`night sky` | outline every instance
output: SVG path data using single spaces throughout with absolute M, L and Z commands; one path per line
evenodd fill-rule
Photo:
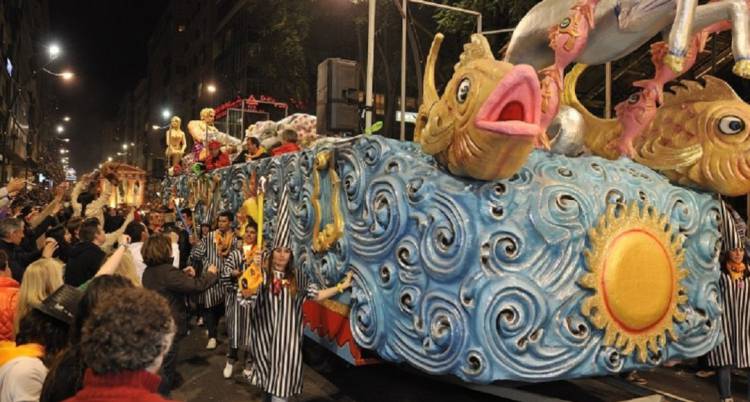
M 95 168 L 101 160 L 101 131 L 105 121 L 113 119 L 123 96 L 137 84 L 138 80 L 146 76 L 147 42 L 156 23 L 167 5 L 166 0 L 130 0 L 126 1 L 78 0 L 50 0 L 50 38 L 58 42 L 63 49 L 63 56 L 51 66 L 59 71 L 69 67 L 76 75 L 74 82 L 55 84 L 55 106 L 59 109 L 50 118 L 61 122 L 64 115 L 71 116 L 71 122 L 66 124 L 65 135 L 71 138 L 70 149 L 70 163 L 80 174 Z

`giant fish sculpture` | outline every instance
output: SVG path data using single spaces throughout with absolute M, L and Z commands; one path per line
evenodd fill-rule
M 744 195 L 750 191 L 750 106 L 742 100 L 725 81 L 706 75 L 704 85 L 691 81 L 681 81 L 681 85 L 672 87 L 672 93 L 665 93 L 663 105 L 656 109 L 654 121 L 648 126 L 646 132 L 634 140 L 635 160 L 667 176 L 675 183 L 732 196 Z M 622 126 L 618 120 L 598 118 L 585 109 L 575 94 L 576 82 L 586 67 L 578 65 L 567 75 L 563 103 L 578 110 L 584 118 L 585 128 L 584 140 L 587 148 L 596 155 L 616 160 L 620 154 L 612 147 L 622 132 Z M 628 103 L 638 104 L 637 94 Z
M 433 156 L 453 174 L 487 180 L 507 178 L 514 174 L 526 161 L 530 152 L 542 137 L 543 129 L 539 126 L 541 100 L 539 82 L 535 71 L 528 65 L 515 66 L 495 59 L 486 38 L 481 35 L 472 35 L 471 42 L 467 44 L 442 97 L 438 96 L 435 81 L 435 70 L 439 49 L 443 39 L 442 34 L 437 34 L 434 40 L 427 60 L 424 85 L 424 100 L 420 108 L 414 139 L 421 143 L 423 151 Z

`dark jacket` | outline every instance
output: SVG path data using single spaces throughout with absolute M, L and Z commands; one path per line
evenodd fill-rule
M 41 251 L 38 250 L 34 251 L 25 251 L 22 247 L 0 240 L 0 249 L 5 251 L 8 256 L 13 279 L 21 283 L 22 278 L 27 266 L 41 257 Z
M 100 247 L 91 242 L 79 242 L 71 248 L 68 262 L 65 269 L 64 282 L 69 285 L 77 287 L 94 277 L 104 260 L 105 254 Z
M 144 287 L 155 291 L 165 297 L 169 303 L 177 329 L 178 336 L 186 335 L 187 330 L 187 317 L 186 296 L 191 294 L 198 293 L 211 287 L 218 279 L 217 275 L 206 272 L 205 274 L 199 277 L 191 277 L 169 264 L 163 264 L 156 266 L 150 266 L 145 269 L 142 279 L 142 283 Z
M 180 258 L 180 268 L 183 269 L 189 265 L 188 262 L 190 254 L 192 247 L 189 240 L 190 236 L 189 231 L 190 230 L 182 229 L 179 232 L 179 236 L 178 243 Z
M 111 216 L 107 214 L 105 216 L 104 229 L 105 233 L 111 233 L 117 231 L 121 227 L 125 220 L 124 218 L 118 215 L 116 216 Z
M 38 238 L 45 234 L 45 233 L 49 228 L 54 227 L 58 223 L 56 218 L 51 216 L 47 216 L 40 224 L 33 228 L 29 228 L 27 223 L 25 226 L 24 233 L 24 238 L 21 245 L 26 251 L 32 252 L 37 250 L 37 246 L 36 242 Z

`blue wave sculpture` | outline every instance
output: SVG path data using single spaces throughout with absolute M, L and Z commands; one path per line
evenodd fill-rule
M 721 339 L 718 287 L 718 203 L 709 195 L 671 185 L 663 176 L 628 160 L 609 161 L 596 157 L 569 158 L 535 150 L 522 170 L 508 181 L 484 182 L 455 177 L 442 170 L 415 145 L 375 136 L 365 136 L 296 153 L 224 169 L 215 210 L 236 209 L 242 204 L 241 182 L 253 171 L 270 179 L 266 194 L 264 236 L 272 241 L 277 198 L 283 185 L 289 186 L 291 195 L 294 253 L 301 270 L 322 285 L 336 284 L 347 270 L 354 270 L 356 279 L 351 298 L 350 325 L 357 344 L 392 362 L 405 362 L 430 375 L 452 374 L 470 383 L 487 383 L 498 380 L 541 381 L 612 374 L 662 363 L 667 360 L 700 356 L 712 349 Z M 684 236 L 684 267 L 689 273 L 681 282 L 688 300 L 678 307 L 686 319 L 674 323 L 675 340 L 667 338 L 642 361 L 635 354 L 625 355 L 618 345 L 605 346 L 604 332 L 582 313 L 582 304 L 594 291 L 579 284 L 589 271 L 584 252 L 591 248 L 590 232 L 606 214 L 608 206 L 631 203 L 647 205 L 665 215 L 676 236 Z M 325 253 L 312 250 L 315 219 L 313 176 L 317 154 L 331 150 L 341 185 L 341 194 L 333 194 L 333 185 L 320 185 L 321 216 L 332 217 L 332 199 L 338 196 L 345 225 L 342 237 Z M 165 180 L 165 188 L 177 187 L 179 197 L 188 198 L 188 176 Z M 321 184 L 335 179 L 321 170 Z M 198 217 L 210 209 L 198 202 Z

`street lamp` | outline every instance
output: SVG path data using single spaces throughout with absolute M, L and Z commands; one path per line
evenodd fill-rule
M 61 53 L 61 49 L 59 45 L 55 43 L 53 43 L 49 45 L 48 49 L 49 55 L 52 60 L 56 59 Z
M 68 70 L 61 73 L 55 73 L 46 68 L 61 55 L 62 51 L 60 46 L 54 42 L 46 47 L 49 58 L 47 62 L 40 66 L 33 67 L 31 72 L 24 81 L 17 82 L 16 88 L 12 89 L 12 94 L 6 110 L 10 111 L 5 115 L 4 119 L 0 124 L 2 131 L 0 137 L 0 149 L 4 150 L 7 144 L 8 129 L 10 126 L 11 118 L 15 118 L 13 112 L 16 103 L 20 95 L 26 90 L 26 86 L 38 76 L 39 71 L 61 78 L 64 80 L 69 80 L 73 78 L 74 74 Z M 4 167 L 7 159 L 5 157 L 0 164 L 0 180 L 5 180 L 5 171 Z M 13 84 L 11 79 L 11 86 Z
M 107 159 L 108 162 L 110 162 L 114 159 L 110 156 L 108 156 Z
M 126 143 L 125 142 L 122 146 L 123 150 L 127 150 L 128 148 L 128 144 Z
M 169 109 L 163 109 L 162 112 L 162 116 L 165 120 L 170 118 L 171 112 Z
M 64 130 L 64 126 L 60 125 L 59 125 L 56 127 L 57 133 L 63 133 L 65 129 Z
M 207 91 L 211 94 L 215 93 L 217 91 L 217 87 L 213 84 L 208 84 L 207 87 Z
M 64 122 L 70 122 L 70 120 L 71 120 L 69 116 L 66 116 L 63 118 Z

